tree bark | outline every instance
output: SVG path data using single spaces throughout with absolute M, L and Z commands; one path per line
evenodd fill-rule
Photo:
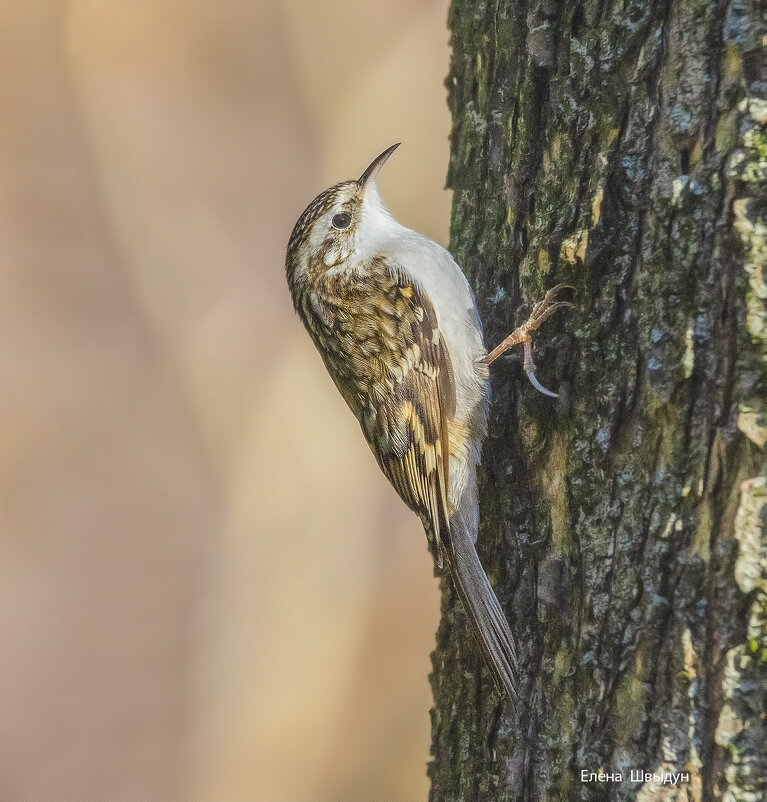
M 443 580 L 443 609 L 433 661 L 431 800 L 752 800 L 767 798 L 767 544 L 763 527 L 767 511 L 767 283 L 767 108 L 762 41 L 766 30 L 757 0 L 582 1 L 454 0 L 450 15 L 453 55 L 448 85 L 453 124 L 448 184 L 454 191 L 451 249 L 475 288 L 488 346 L 494 345 L 525 317 L 546 289 L 562 281 L 575 287 L 575 309 L 557 313 L 533 339 L 539 379 L 561 395 L 556 401 L 536 393 L 524 378 L 519 357 L 492 366 L 492 419 L 481 468 L 480 556 L 513 626 L 519 645 L 522 696 L 515 710 L 504 710 L 473 642 L 454 590 Z

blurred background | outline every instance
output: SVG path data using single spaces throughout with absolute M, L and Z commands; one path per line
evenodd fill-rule
M 447 0 L 390 0 L 386 3 L 290 0 L 0 0 L 0 680 L 0 799 L 425 799 L 429 740 L 429 655 L 438 618 L 438 591 L 420 524 L 383 480 L 363 439 L 294 314 L 284 280 L 284 247 L 296 218 L 315 195 L 335 181 L 356 177 L 373 157 L 396 140 L 404 143 L 382 173 L 378 184 L 395 217 L 446 243 L 450 198 L 444 188 L 450 127 L 443 83 L 448 68 Z

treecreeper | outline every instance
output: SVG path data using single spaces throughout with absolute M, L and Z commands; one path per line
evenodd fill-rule
M 489 401 L 489 365 L 515 344 L 524 346 L 524 368 L 536 390 L 555 397 L 536 380 L 530 333 L 566 302 L 562 300 L 563 284 L 552 288 L 533 308 L 529 319 L 489 353 L 485 349 L 476 302 L 468 281 L 449 252 L 430 239 L 400 224 L 385 208 L 376 187 L 376 174 L 399 145 L 393 145 L 380 154 L 358 179 L 341 182 L 321 193 L 309 204 L 294 227 L 287 247 L 286 272 L 294 306 L 321 356 L 334 383 L 359 422 L 365 438 L 382 471 L 407 506 L 420 517 L 431 553 L 439 568 L 447 568 L 466 611 L 474 635 L 498 689 L 513 702 L 518 692 L 515 642 L 507 619 L 475 551 L 479 520 L 479 509 L 476 471 L 488 425 Z

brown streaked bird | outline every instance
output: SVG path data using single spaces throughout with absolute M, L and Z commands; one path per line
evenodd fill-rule
M 562 286 L 555 287 L 535 306 L 529 319 L 489 354 L 485 349 L 475 298 L 464 275 L 448 251 L 426 237 L 399 224 L 383 206 L 374 177 L 398 145 L 393 145 L 380 154 L 358 179 L 337 184 L 314 198 L 296 223 L 287 248 L 286 271 L 293 302 L 338 389 L 359 422 L 364 435 L 384 475 L 423 524 L 431 553 L 439 567 L 446 565 L 465 608 L 476 639 L 498 688 L 512 700 L 516 695 L 516 661 L 514 641 L 508 622 L 475 551 L 479 520 L 476 471 L 488 425 L 488 365 L 516 343 L 525 345 L 525 369 L 537 390 L 555 397 L 535 380 L 529 334 L 566 302 L 559 300 Z

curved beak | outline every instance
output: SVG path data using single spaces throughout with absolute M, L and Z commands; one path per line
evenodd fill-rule
M 361 175 L 357 182 L 360 187 L 364 187 L 368 182 L 374 180 L 378 172 L 388 159 L 401 143 L 396 143 L 385 150 L 378 156 L 372 162 Z

